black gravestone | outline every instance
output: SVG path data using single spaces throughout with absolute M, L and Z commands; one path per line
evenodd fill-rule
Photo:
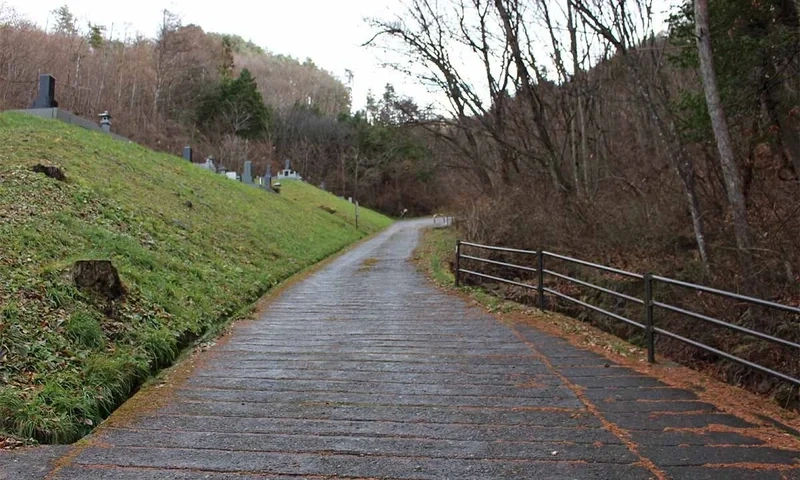
M 32 108 L 55 108 L 59 105 L 55 98 L 55 79 L 52 75 L 46 74 L 42 74 L 39 78 L 39 88 L 38 95 L 33 104 Z

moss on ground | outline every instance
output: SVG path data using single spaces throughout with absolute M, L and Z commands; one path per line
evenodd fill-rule
M 54 121 L 9 113 L 0 115 L 0 431 L 43 442 L 64 443 L 79 439 L 107 416 L 156 370 L 173 362 L 183 346 L 234 318 L 243 315 L 260 296 L 284 279 L 391 223 L 391 219 L 362 208 L 358 230 L 343 201 L 302 182 L 287 182 L 280 196 L 209 173 L 175 157 Z M 69 274 L 73 262 L 80 259 L 110 259 L 117 268 L 128 292 L 121 302 L 109 302 L 74 287 Z M 68 178 L 64 183 L 30 171 L 33 164 L 60 166 Z M 323 211 L 318 205 L 329 204 L 342 214 Z

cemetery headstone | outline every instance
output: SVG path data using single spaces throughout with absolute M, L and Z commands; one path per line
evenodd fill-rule
M 264 176 L 263 178 L 262 187 L 269 190 L 271 187 L 272 182 L 271 181 L 272 177 L 271 168 L 271 164 L 268 163 L 266 167 L 266 171 Z
M 186 145 L 183 149 L 183 158 L 188 161 L 192 162 L 193 153 L 192 148 L 193 147 Z
M 291 160 L 286 158 L 285 163 L 285 167 L 283 170 L 279 170 L 277 177 L 279 181 L 284 179 L 303 180 L 299 173 L 291 169 Z
M 252 161 L 244 161 L 244 168 L 241 179 L 243 183 L 249 184 L 253 184 L 252 167 Z
M 39 78 L 39 86 L 38 95 L 33 103 L 32 108 L 54 108 L 58 107 L 58 103 L 55 99 L 55 79 L 52 75 L 46 74 L 42 74 Z

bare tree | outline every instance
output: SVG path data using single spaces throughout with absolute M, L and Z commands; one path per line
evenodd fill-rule
M 541 80 L 541 74 L 536 73 L 537 79 L 533 78 L 529 69 L 529 65 L 535 69 L 536 61 L 531 50 L 525 56 L 519 33 L 524 27 L 521 21 L 522 17 L 519 0 L 506 1 L 502 0 L 494 0 L 495 7 L 501 19 L 505 34 L 514 62 L 517 76 L 516 89 L 523 97 L 527 103 L 538 135 L 538 139 L 546 154 L 545 166 L 549 172 L 555 187 L 560 191 L 568 192 L 573 189 L 566 180 L 560 167 L 560 156 L 548 129 L 544 102 L 536 86 L 537 80 Z M 525 43 L 530 45 L 530 41 Z
M 682 182 L 684 192 L 687 198 L 696 242 L 705 270 L 710 271 L 703 218 L 695 183 L 695 170 L 692 158 L 686 150 L 669 106 L 668 92 L 664 87 L 665 79 L 657 72 L 656 88 L 652 90 L 646 82 L 639 60 L 630 54 L 631 49 L 644 38 L 635 34 L 640 28 L 646 28 L 649 23 L 648 12 L 652 12 L 652 6 L 643 0 L 598 0 L 593 7 L 585 0 L 569 0 L 570 4 L 579 12 L 586 24 L 609 42 L 626 61 L 632 75 L 636 94 L 642 104 L 661 131 L 672 160 Z M 632 9 L 626 8 L 627 3 L 631 3 L 636 7 Z M 639 12 L 638 19 L 633 12 Z
M 162 20 L 156 40 L 154 52 L 155 70 L 155 79 L 152 112 L 154 119 L 160 118 L 158 117 L 164 97 L 172 81 L 172 75 L 175 69 L 175 61 L 178 54 L 175 43 L 176 38 L 175 34 L 181 24 L 180 19 L 173 13 L 165 9 L 162 12 Z
M 708 0 L 694 0 L 695 23 L 696 39 L 700 63 L 700 68 L 704 89 L 706 101 L 719 153 L 719 159 L 721 166 L 729 204 L 732 214 L 737 246 L 739 253 L 743 260 L 747 257 L 750 246 L 750 229 L 747 217 L 747 207 L 742 189 L 740 177 L 734 154 L 726 116 L 721 102 L 714 65 L 709 26 Z
M 413 72 L 399 65 L 393 65 L 397 69 L 415 77 L 424 83 L 438 87 L 447 97 L 454 122 L 443 119 L 435 124 L 425 122 L 431 133 L 438 135 L 460 151 L 471 160 L 469 170 L 478 177 L 484 193 L 490 194 L 494 188 L 492 180 L 488 173 L 490 165 L 479 144 L 479 133 L 474 129 L 481 124 L 473 119 L 481 116 L 486 111 L 480 96 L 455 65 L 452 59 L 447 39 L 456 35 L 447 23 L 438 5 L 434 5 L 426 0 L 412 0 L 409 4 L 405 19 L 398 17 L 394 21 L 372 20 L 372 24 L 379 32 L 365 45 L 371 45 L 379 36 L 387 36 L 396 40 L 427 68 L 426 72 Z M 489 85 L 497 83 L 491 71 L 486 74 L 492 77 Z M 491 56 L 487 54 L 485 58 L 491 61 Z M 476 0 L 476 6 L 480 6 L 480 0 Z M 485 8 L 478 10 L 485 12 Z
M 564 149 L 559 146 L 550 128 L 552 107 L 543 97 L 543 91 L 555 91 L 538 67 L 530 45 L 532 41 L 523 21 L 524 7 L 520 2 L 511 2 L 507 5 L 491 0 L 453 0 L 437 3 L 421 0 L 411 0 L 405 13 L 391 21 L 373 19 L 372 24 L 379 32 L 367 45 L 373 45 L 378 37 L 385 36 L 395 41 L 402 50 L 425 67 L 425 71 L 412 70 L 402 65 L 393 65 L 398 69 L 440 89 L 448 98 L 451 119 L 440 118 L 437 124 L 450 123 L 450 129 L 434 128 L 429 131 L 440 135 L 470 158 L 470 169 L 481 175 L 485 193 L 492 190 L 492 179 L 485 170 L 498 171 L 500 184 L 511 185 L 511 172 L 519 174 L 522 168 L 542 169 L 557 192 L 570 193 L 575 189 L 564 173 L 563 163 Z M 474 55 L 465 60 L 483 66 L 483 79 L 470 77 L 471 71 L 458 56 Z

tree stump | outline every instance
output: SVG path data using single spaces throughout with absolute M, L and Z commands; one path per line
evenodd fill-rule
M 74 282 L 78 287 L 91 290 L 110 300 L 114 300 L 123 296 L 125 292 L 122 282 L 116 269 L 109 260 L 82 260 L 77 262 L 73 265 L 72 272 L 72 277 Z
M 66 177 L 62 170 L 58 167 L 54 166 L 47 166 L 40 164 L 38 164 L 32 167 L 32 171 L 36 173 L 41 173 L 51 178 L 53 178 L 59 181 L 66 181 Z

